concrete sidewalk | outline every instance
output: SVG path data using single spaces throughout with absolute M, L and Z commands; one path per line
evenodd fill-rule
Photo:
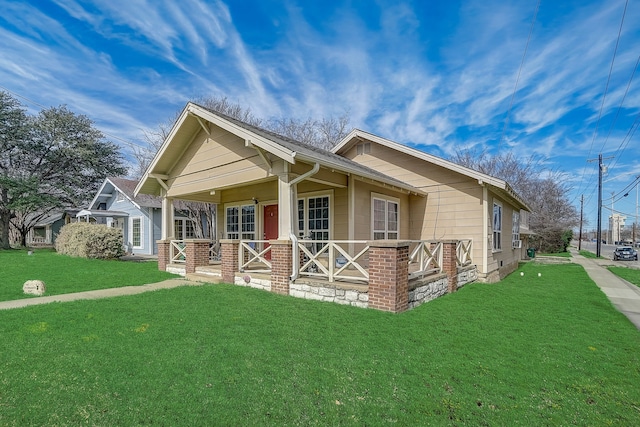
M 608 259 L 594 259 L 586 258 L 578 253 L 577 248 L 571 247 L 572 258 L 575 263 L 582 265 L 590 277 L 597 285 L 619 311 L 628 317 L 631 322 L 640 330 L 640 288 L 622 279 L 609 271 L 606 267 L 616 264 Z
M 203 285 L 201 283 L 178 278 L 176 279 L 171 279 L 156 283 L 148 284 L 137 286 L 131 286 L 98 290 L 89 291 L 49 296 L 35 297 L 24 299 L 0 302 L 0 310 L 19 308 L 35 305 L 51 303 L 52 302 L 63 302 L 79 300 L 95 299 L 137 294 L 162 289 L 168 289 L 183 286 Z

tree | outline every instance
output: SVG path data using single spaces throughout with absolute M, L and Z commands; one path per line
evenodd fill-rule
M 105 177 L 123 175 L 127 171 L 117 145 L 105 140 L 103 135 L 86 116 L 73 113 L 65 106 L 44 109 L 36 116 L 16 115 L 22 123 L 20 134 L 9 141 L 2 141 L 3 154 L 0 165 L 0 223 L 9 224 L 20 234 L 21 244 L 25 244 L 26 233 L 39 219 L 53 210 L 79 206 L 90 200 Z M 0 248 L 10 248 L 9 227 L 1 227 Z M 6 113 L 20 109 L 19 103 L 6 102 Z M 2 100 L 10 98 L 8 94 L 3 94 Z
M 0 249 L 6 249 L 10 248 L 9 234 L 10 224 L 12 213 L 11 201 L 13 200 L 16 189 L 15 180 L 12 175 L 14 168 L 13 159 L 20 150 L 23 145 L 28 131 L 26 114 L 20 103 L 5 92 L 0 92 L 0 152 L 3 154 L 0 157 Z
M 524 200 L 531 209 L 529 228 L 536 234 L 531 238 L 537 249 L 547 252 L 566 251 L 566 237 L 569 231 L 579 223 L 579 215 L 575 208 L 569 201 L 569 188 L 566 183 L 561 172 L 547 169 L 541 160 L 533 156 L 520 160 L 511 152 L 506 152 L 492 157 L 486 152 L 476 152 L 472 150 L 464 150 L 457 153 L 450 159 L 454 162 L 486 174 L 505 180 Z

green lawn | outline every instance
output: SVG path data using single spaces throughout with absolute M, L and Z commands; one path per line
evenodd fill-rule
M 590 251 L 585 250 L 581 250 L 578 253 L 586 258 L 595 259 L 597 258 L 596 254 Z M 602 259 L 602 256 L 601 257 Z
M 118 286 L 131 286 L 157 282 L 178 276 L 157 270 L 157 262 L 137 262 L 113 260 L 91 260 L 61 255 L 50 249 L 34 250 L 31 256 L 26 250 L 0 250 L 0 301 L 14 300 L 28 297 L 23 293 L 22 288 L 25 281 L 30 280 L 43 280 L 46 285 L 46 295 L 55 295 L 74 292 L 110 288 Z
M 569 258 L 572 256 L 570 252 L 566 251 L 567 252 L 549 253 L 536 253 L 536 256 L 549 256 L 558 257 Z
M 474 284 L 405 313 L 394 314 L 299 299 L 232 285 L 187 287 L 109 299 L 71 302 L 0 311 L 0 332 L 4 348 L 0 354 L 0 425 L 78 425 L 243 426 L 266 425 L 496 425 L 637 425 L 640 415 L 640 332 L 618 312 L 578 265 L 544 265 L 528 263 L 499 284 Z
M 615 274 L 620 277 L 635 285 L 640 286 L 640 270 L 626 267 L 619 267 L 611 266 L 607 268 Z

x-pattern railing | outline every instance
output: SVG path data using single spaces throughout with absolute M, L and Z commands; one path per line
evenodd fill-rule
M 186 243 L 182 240 L 171 240 L 170 249 L 170 263 L 186 263 Z
M 270 257 L 271 251 L 271 247 L 268 240 L 241 240 L 239 248 L 239 270 L 242 272 L 246 270 L 250 270 L 256 272 L 270 272 L 272 267 L 271 261 L 266 256 Z
M 369 249 L 365 241 L 337 241 L 303 240 L 298 242 L 298 252 L 293 256 L 301 256 L 302 260 L 299 275 L 304 276 L 324 278 L 331 282 L 338 280 L 345 280 L 368 281 L 369 277 L 369 273 L 363 264 Z M 356 246 L 361 250 L 356 251 Z
M 209 245 L 209 260 L 212 261 L 219 261 L 221 260 L 220 247 L 219 243 L 214 241 L 211 241 Z
M 443 248 L 442 242 L 425 240 L 418 241 L 411 241 L 409 257 L 409 279 L 412 279 L 426 276 L 430 274 L 438 273 L 442 272 Z
M 468 239 L 469 240 L 458 240 L 456 247 L 456 258 L 458 266 L 466 266 L 472 263 L 471 253 L 472 249 L 472 240 Z

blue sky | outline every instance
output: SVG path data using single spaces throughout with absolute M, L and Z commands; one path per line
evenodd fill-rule
M 66 105 L 90 118 L 128 153 L 132 144 L 144 145 L 143 132 L 170 118 L 190 99 L 199 96 L 224 96 L 249 108 L 259 117 L 319 118 L 349 112 L 353 126 L 446 158 L 458 149 L 471 147 L 495 152 L 509 150 L 522 157 L 537 154 L 550 168 L 561 171 L 573 188 L 571 200 L 578 208 L 581 194 L 585 199 L 585 217 L 594 229 L 597 215 L 597 163 L 586 162 L 603 154 L 610 169 L 604 179 L 604 218 L 609 216 L 613 191 L 614 210 L 636 216 L 636 187 L 627 188 L 640 173 L 640 132 L 634 132 L 640 122 L 640 69 L 634 74 L 640 54 L 640 2 L 629 0 L 621 29 L 625 0 L 541 0 L 523 66 L 518 74 L 538 1 L 481 0 L 447 1 L 362 1 L 178 0 L 44 0 L 22 1 L 2 0 L 0 19 L 0 90 L 11 90 L 34 113 L 44 106 Z M 518 85 L 507 122 L 507 115 L 518 76 Z

